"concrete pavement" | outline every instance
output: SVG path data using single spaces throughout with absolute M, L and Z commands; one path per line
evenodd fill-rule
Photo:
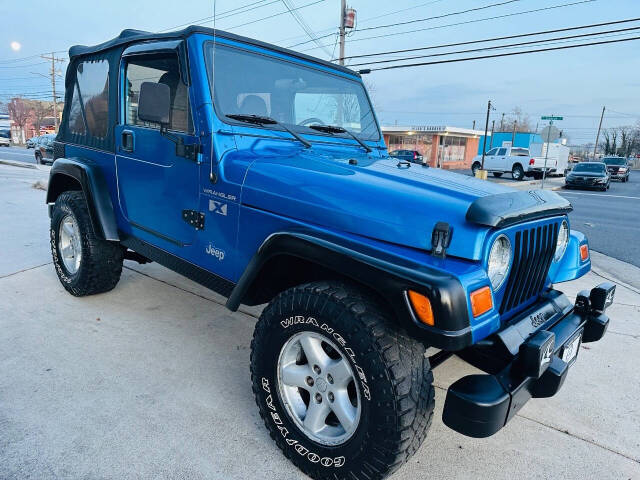
M 155 264 L 141 265 L 127 262 L 121 281 L 113 292 L 79 299 L 64 292 L 51 266 L 44 192 L 30 187 L 44 172 L 0 166 L 0 222 L 0 380 L 0 479 L 98 478 L 273 479 L 303 478 L 273 444 L 257 413 L 249 378 L 249 344 L 259 307 L 232 314 L 223 308 L 221 297 Z M 392 479 L 471 478 L 640 478 L 640 417 L 638 408 L 640 347 L 640 291 L 619 286 L 609 332 L 601 342 L 584 345 L 561 392 L 553 398 L 531 400 L 499 434 L 484 440 L 466 438 L 446 428 L 441 422 L 442 404 L 449 383 L 474 370 L 454 357 L 435 370 L 437 408 L 433 426 L 423 447 Z M 570 296 L 619 271 L 606 257 L 594 256 L 594 273 L 562 287 Z M 630 276 L 640 271 L 628 265 Z

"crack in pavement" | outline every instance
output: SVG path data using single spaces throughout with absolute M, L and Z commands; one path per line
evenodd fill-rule
M 0 276 L 0 279 L 8 278 L 9 277 L 25 272 L 39 268 L 43 267 L 44 266 L 50 265 L 54 262 L 49 262 L 43 264 L 31 267 L 26 268 L 21 270 L 4 275 Z
M 571 432 L 567 429 L 560 428 L 555 426 L 529 417 L 520 413 L 516 413 L 516 416 L 561 433 L 563 433 L 576 439 L 583 441 L 592 445 L 603 449 L 612 453 L 623 457 L 636 463 L 640 464 L 640 460 L 624 453 L 596 442 L 588 438 L 583 437 Z M 448 389 L 433 383 L 434 387 L 446 392 Z

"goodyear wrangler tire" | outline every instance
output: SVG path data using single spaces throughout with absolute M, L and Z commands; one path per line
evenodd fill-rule
M 264 310 L 255 328 L 252 344 L 251 367 L 253 390 L 260 413 L 271 436 L 287 457 L 305 473 L 315 479 L 382 479 L 400 467 L 421 445 L 431 424 L 434 406 L 433 376 L 422 344 L 411 338 L 389 320 L 390 316 L 371 296 L 350 285 L 326 282 L 317 282 L 294 287 L 278 295 Z
M 56 272 L 64 288 L 74 296 L 83 296 L 105 292 L 113 289 L 119 280 L 122 269 L 124 252 L 122 247 L 118 244 L 97 238 L 93 231 L 85 198 L 82 192 L 76 191 L 69 191 L 61 194 L 57 199 L 51 216 L 50 239 L 53 262 Z

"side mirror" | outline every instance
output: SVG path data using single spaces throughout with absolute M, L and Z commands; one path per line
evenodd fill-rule
M 138 103 L 138 118 L 143 121 L 158 124 L 165 126 L 169 124 L 170 118 L 170 89 L 168 85 L 162 83 L 142 82 L 140 89 Z

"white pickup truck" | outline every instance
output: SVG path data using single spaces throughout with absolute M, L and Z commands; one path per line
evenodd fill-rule
M 484 169 L 491 173 L 496 177 L 500 177 L 505 173 L 511 173 L 513 179 L 522 180 L 527 176 L 541 179 L 545 168 L 545 156 L 547 145 L 549 145 L 549 154 L 546 160 L 546 168 L 547 174 L 558 172 L 564 174 L 566 169 L 569 149 L 565 145 L 553 144 L 531 144 L 531 151 L 527 148 L 506 146 L 493 148 L 485 154 Z M 482 169 L 482 155 L 477 155 L 472 162 L 472 171 L 475 176 L 477 170 Z

